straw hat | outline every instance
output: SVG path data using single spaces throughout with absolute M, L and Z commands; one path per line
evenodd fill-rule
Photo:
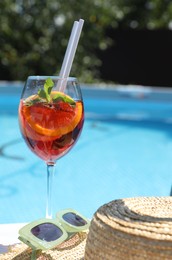
M 172 259 L 172 197 L 141 197 L 139 198 L 133 198 L 116 200 L 104 205 L 97 210 L 92 220 L 86 243 L 85 254 L 85 260 L 144 260 L 142 259 L 151 260 L 168 260 Z
M 76 234 L 74 237 L 55 248 L 51 250 L 49 250 L 45 252 L 38 251 L 37 254 L 36 259 L 39 260 L 84 260 L 85 243 L 86 241 L 87 233 L 79 233 L 81 234 Z M 16 245 L 9 248 L 9 252 L 5 254 L 0 254 L 0 260 L 30 260 L 31 258 L 31 253 L 32 255 L 31 249 L 24 244 L 16 244 Z

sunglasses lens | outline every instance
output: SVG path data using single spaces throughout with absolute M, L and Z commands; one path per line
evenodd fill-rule
M 87 223 L 83 218 L 76 214 L 72 212 L 68 212 L 70 213 L 67 213 L 63 215 L 63 219 L 67 222 L 75 226 L 83 226 L 87 224 Z
M 53 241 L 61 237 L 63 233 L 61 229 L 55 225 L 51 223 L 43 223 L 39 225 L 38 225 L 31 229 L 31 233 L 36 237 L 40 239 L 48 242 Z

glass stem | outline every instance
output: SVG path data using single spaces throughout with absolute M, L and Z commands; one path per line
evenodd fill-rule
M 53 162 L 48 162 L 47 165 L 47 192 L 46 209 L 46 218 L 47 218 L 51 219 L 52 217 L 52 194 L 53 178 L 55 170 L 55 163 Z

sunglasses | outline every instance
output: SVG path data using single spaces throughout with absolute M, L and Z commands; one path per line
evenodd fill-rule
M 45 219 L 47 218 L 37 220 L 30 223 L 23 227 L 19 230 L 19 239 L 33 249 L 37 249 L 46 250 L 51 249 L 55 247 L 65 241 L 71 238 L 74 234 L 88 230 L 90 223 L 90 221 L 85 217 L 76 211 L 72 209 L 67 209 L 61 211 L 56 214 L 56 218 L 54 219 Z

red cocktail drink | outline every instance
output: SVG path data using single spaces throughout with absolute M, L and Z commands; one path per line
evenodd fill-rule
M 26 142 L 29 147 L 34 153 L 45 161 L 48 162 L 56 161 L 57 159 L 66 154 L 75 143 L 79 136 L 83 126 L 84 116 L 83 109 L 83 105 L 82 101 L 74 101 L 68 96 L 62 93 L 53 91 L 51 94 L 52 97 L 56 96 L 63 97 L 52 100 L 48 103 L 39 100 L 37 95 L 30 96 L 25 100 L 21 99 L 19 109 L 19 121 L 22 134 Z

